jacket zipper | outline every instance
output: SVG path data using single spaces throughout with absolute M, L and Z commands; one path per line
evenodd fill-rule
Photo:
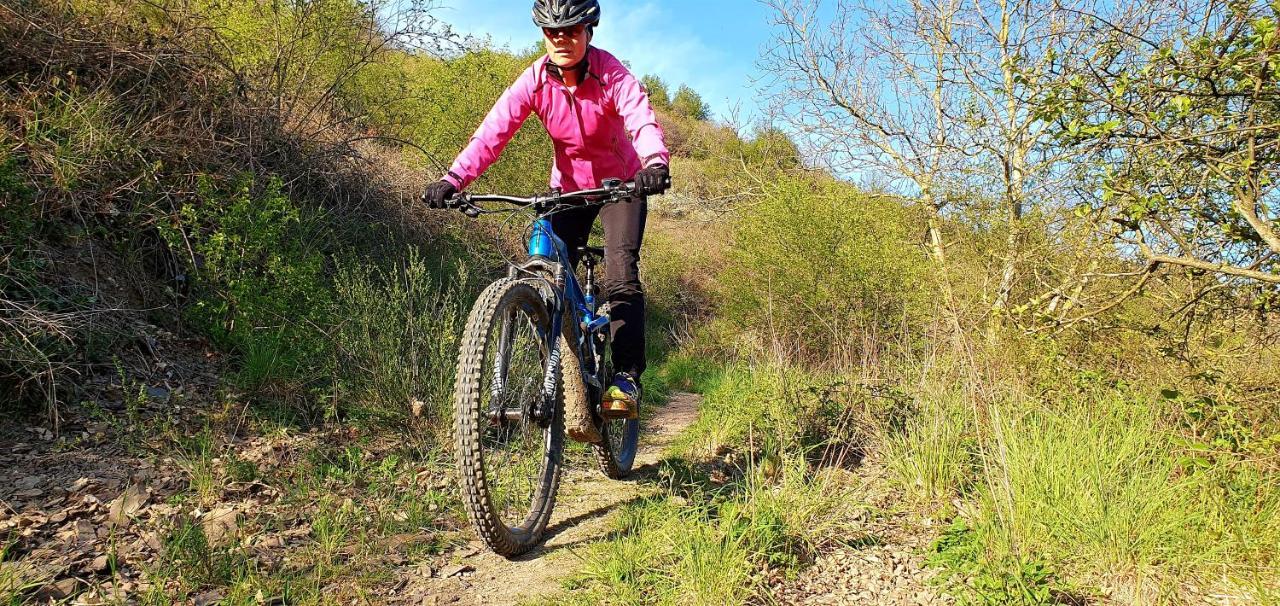
M 612 135 L 612 150 L 616 158 L 621 166 L 625 169 L 626 161 L 620 150 L 618 139 L 616 135 Z
M 579 135 L 578 145 L 582 148 L 586 148 L 585 133 L 579 105 L 573 92 L 566 86 L 561 86 L 571 107 Z

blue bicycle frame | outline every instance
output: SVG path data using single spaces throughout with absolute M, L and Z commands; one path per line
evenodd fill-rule
M 562 334 L 565 311 L 572 311 L 580 329 L 575 332 L 579 338 L 576 345 L 580 352 L 595 354 L 594 348 L 588 344 L 591 336 L 602 333 L 608 329 L 611 319 L 606 315 L 599 314 L 595 295 L 584 292 L 572 269 L 571 259 L 565 242 L 555 234 L 549 219 L 541 218 L 534 222 L 528 246 L 528 253 L 531 260 L 546 260 L 557 264 L 563 269 L 564 285 L 563 291 L 556 293 L 557 298 L 562 297 L 553 313 L 553 334 Z M 604 378 L 599 376 L 600 369 L 595 356 L 586 357 L 593 362 L 592 375 L 587 376 L 588 382 L 600 388 Z M 553 347 L 553 357 L 559 358 L 558 352 Z

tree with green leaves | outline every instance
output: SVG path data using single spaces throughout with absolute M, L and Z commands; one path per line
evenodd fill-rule
M 1280 87 L 1280 33 L 1276 32 L 1280 6 L 1273 3 L 1181 0 L 1160 11 L 1133 8 L 1118 15 L 1090 15 L 1089 27 L 1097 43 L 1055 93 L 1044 100 L 1046 112 L 1058 119 L 1060 139 L 1080 150 L 1089 150 L 1097 189 L 1094 210 L 1112 219 L 1122 243 L 1148 263 L 1151 272 L 1162 266 L 1178 266 L 1231 278 L 1280 285 Z
M 657 110 L 666 111 L 670 111 L 672 104 L 668 86 L 660 77 L 653 75 L 646 75 L 641 80 L 642 84 L 648 93 L 651 105 Z
M 681 85 L 671 101 L 672 110 L 679 115 L 701 121 L 709 121 L 711 113 L 710 107 L 704 101 L 701 95 L 686 85 Z

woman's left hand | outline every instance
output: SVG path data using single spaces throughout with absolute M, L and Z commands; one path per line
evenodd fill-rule
M 640 196 L 650 196 L 664 193 L 671 185 L 669 168 L 663 164 L 655 164 L 642 170 L 635 175 L 635 193 Z

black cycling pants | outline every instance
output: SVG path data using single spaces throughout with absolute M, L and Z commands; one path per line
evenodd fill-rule
M 551 218 L 553 231 L 566 242 L 575 268 L 579 260 L 578 248 L 587 245 L 594 221 L 599 217 L 605 232 L 605 264 L 604 277 L 601 283 L 606 300 L 611 303 L 612 358 L 615 371 L 632 373 L 638 378 L 645 368 L 645 310 L 644 291 L 639 278 L 639 258 L 647 217 L 647 200 L 641 198 L 632 202 L 585 206 L 556 213 Z

